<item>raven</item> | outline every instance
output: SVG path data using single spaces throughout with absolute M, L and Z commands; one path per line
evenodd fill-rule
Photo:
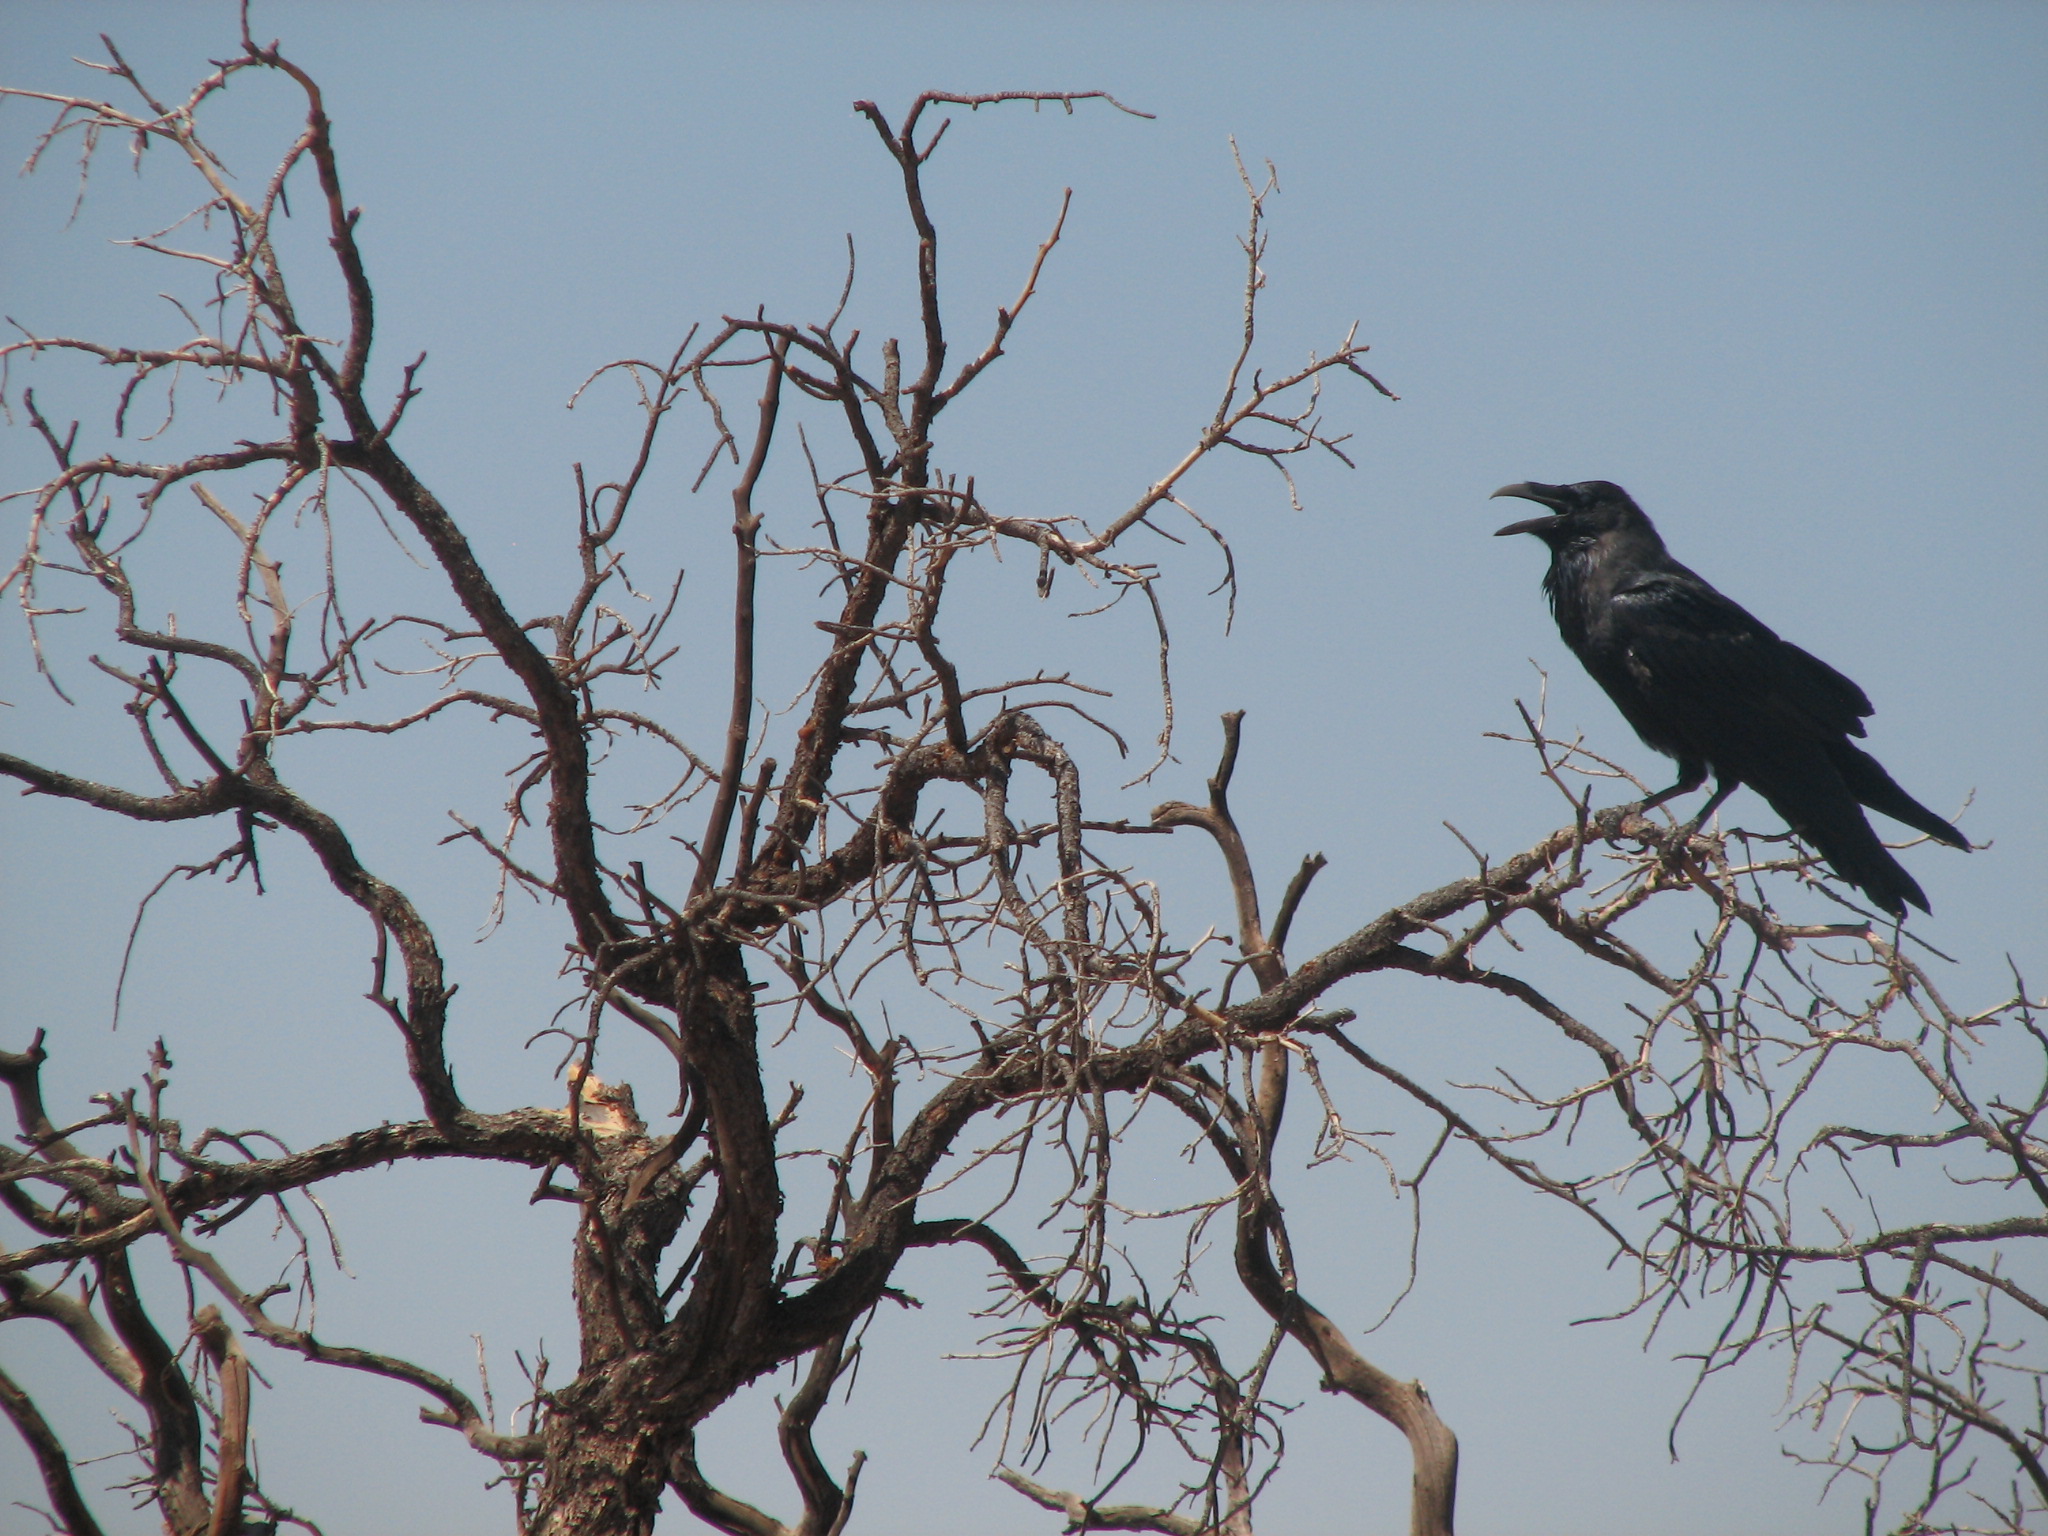
M 1563 639 L 1647 745 L 1677 761 L 1678 782 L 1645 802 L 1646 808 L 1699 788 L 1711 767 L 1717 788 L 1687 828 L 1697 827 L 1740 783 L 1752 788 L 1848 882 L 1897 919 L 1908 903 L 1929 910 L 1924 891 L 1875 835 L 1861 808 L 1868 806 L 1954 848 L 1971 847 L 1959 830 L 1908 795 L 1872 756 L 1851 743 L 1874 708 L 1855 682 L 1777 634 L 1670 555 L 1651 522 L 1625 491 L 1608 481 L 1567 484 L 1513 483 L 1492 494 L 1538 502 L 1551 512 L 1498 530 L 1497 536 L 1532 533 L 1549 547 L 1552 561 L 1542 581 Z

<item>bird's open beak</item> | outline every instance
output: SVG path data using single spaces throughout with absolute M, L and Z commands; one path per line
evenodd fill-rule
M 1509 497 L 1531 500 L 1552 508 L 1554 513 L 1562 512 L 1564 503 L 1564 488 L 1533 482 L 1522 482 L 1503 486 L 1492 494 L 1492 498 Z M 1553 523 L 1554 516 L 1546 516 L 1515 523 L 1497 530 L 1495 536 L 1505 536 L 1525 533 L 1537 533 Z

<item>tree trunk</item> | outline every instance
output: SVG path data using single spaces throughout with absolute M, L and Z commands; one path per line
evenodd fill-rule
M 665 1483 L 666 1453 L 648 1412 L 651 1388 L 642 1359 L 617 1360 L 604 1370 L 590 1373 L 552 1399 L 553 1407 L 545 1422 L 545 1479 L 531 1525 L 530 1536 L 651 1536 Z

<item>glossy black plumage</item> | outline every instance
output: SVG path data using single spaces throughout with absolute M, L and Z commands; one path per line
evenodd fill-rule
M 1678 761 L 1679 779 L 1649 803 L 1697 789 L 1711 769 L 1718 787 L 1694 822 L 1702 819 L 1739 784 L 1748 784 L 1847 881 L 1897 917 L 1909 903 L 1927 911 L 1925 893 L 1874 833 L 1861 808 L 1868 806 L 1954 847 L 1970 847 L 1958 829 L 1910 797 L 1869 754 L 1853 744 L 1873 706 L 1858 685 L 1769 628 L 1670 555 L 1649 519 L 1623 490 L 1607 481 L 1569 485 L 1515 484 L 1493 493 L 1536 501 L 1552 513 L 1498 530 L 1499 535 L 1533 533 L 1549 546 L 1552 561 L 1542 583 L 1565 641 L 1647 744 Z

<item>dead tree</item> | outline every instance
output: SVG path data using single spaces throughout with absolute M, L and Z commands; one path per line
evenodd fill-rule
M 1129 548 L 1175 517 L 1223 542 L 1183 493 L 1210 455 L 1295 456 L 1343 450 L 1321 415 L 1325 383 L 1378 389 L 1353 333 L 1291 368 L 1258 365 L 1266 189 L 1250 177 L 1242 347 L 1183 453 L 1121 506 L 1027 511 L 990 504 L 942 451 L 941 416 L 1002 358 L 1061 238 L 1065 207 L 976 351 L 960 354 L 940 317 L 940 236 L 923 177 L 956 108 L 1122 106 L 1101 93 L 922 94 L 898 116 L 857 104 L 895 170 L 913 234 L 916 335 L 866 344 L 841 307 L 816 323 L 743 312 L 594 376 L 638 391 L 638 439 L 612 479 L 574 475 L 573 535 L 556 612 L 517 613 L 464 536 L 462 488 L 427 484 L 404 446 L 418 364 L 376 387 L 374 292 L 317 83 L 245 28 L 238 51 L 181 100 L 157 96 L 109 43 L 110 100 L 18 90 L 58 111 L 46 138 L 158 146 L 201 183 L 198 219 L 140 245 L 205 280 L 188 339 L 160 348 L 30 332 L 6 347 L 8 402 L 54 465 L 41 488 L 13 498 L 23 550 L 7 577 L 37 661 L 60 691 L 85 624 L 109 627 L 117 649 L 91 663 L 117 681 L 159 786 L 124 788 L 79 764 L 0 759 L 22 788 L 142 823 L 218 822 L 227 846 L 165 878 L 260 876 L 265 844 L 295 839 L 364 920 L 374 1009 L 401 1042 L 420 1113 L 293 1152 L 215 1129 L 191 1134 L 171 1112 L 169 1056 L 85 1109 L 44 1104 L 42 1034 L 0 1057 L 19 1135 L 0 1155 L 0 1195 L 24 1237 L 0 1256 L 0 1321 L 54 1324 L 139 1414 L 133 1480 L 177 1536 L 311 1524 L 274 1503 L 253 1471 L 249 1349 L 275 1350 L 401 1383 L 513 1485 L 522 1533 L 645 1533 L 666 1490 L 712 1527 L 746 1536 L 837 1536 L 851 1516 L 860 1462 L 837 1475 L 812 1440 L 869 1317 L 930 1247 L 979 1248 L 1000 1287 L 989 1338 L 1017 1367 L 1003 1419 L 1020 1457 L 1041 1453 L 1076 1405 L 1093 1405 L 1116 1472 L 1083 1493 L 998 1474 L 1071 1528 L 1247 1534 L 1278 1447 L 1265 1381 L 1278 1350 L 1305 1349 L 1327 1386 L 1399 1428 L 1413 1448 L 1412 1532 L 1451 1531 L 1458 1445 L 1426 1392 L 1367 1361 L 1295 1261 L 1274 1152 L 1297 1077 L 1314 1089 L 1321 1158 L 1351 1147 L 1331 1066 L 1425 1107 L 1442 1129 L 1406 1178 L 1415 1188 L 1453 1140 L 1598 1223 L 1641 1274 L 1644 1308 L 1706 1294 L 1733 1303 L 1707 1370 L 1789 1343 L 1823 1422 L 1845 1404 L 1860 1416 L 1826 1454 L 1851 1473 L 1933 1469 L 1904 1529 L 1929 1529 L 1941 1500 L 2001 1497 L 1966 1466 L 1982 1445 L 2018 1472 L 1995 1528 L 2019 1530 L 2045 1495 L 2037 1359 L 1990 1314 L 2048 1315 L 2001 1251 L 2048 1230 L 2041 1214 L 1807 1234 L 1790 1194 L 1808 1167 L 1927 1155 L 2028 1202 L 2048 1195 L 2035 1121 L 2048 1095 L 1971 1087 L 1968 1051 L 2001 1028 L 2048 1049 L 2023 998 L 1964 1016 L 1944 1004 L 1898 934 L 1845 907 L 1837 923 L 1791 923 L 1777 903 L 1839 896 L 1803 849 L 1673 834 L 1632 801 L 1595 811 L 1589 786 L 1612 770 L 1529 721 L 1527 739 L 1571 806 L 1564 828 L 1369 918 L 1333 947 L 1290 964 L 1285 941 L 1321 857 L 1303 861 L 1270 921 L 1228 802 L 1239 717 L 1202 803 L 1167 802 L 1146 821 L 1090 816 L 1077 757 L 1055 726 L 1114 734 L 1082 678 L 970 674 L 940 638 L 952 575 L 1009 549 L 1045 595 L 1061 575 L 1161 613 L 1163 570 Z M 459 1383 L 390 1353 L 318 1334 L 295 1307 L 312 1277 L 307 1201 L 320 1184 L 377 1165 L 438 1158 L 536 1169 L 539 1197 L 573 1202 L 577 1361 L 504 1425 Z M 292 773 L 338 731 L 410 744 L 450 710 L 492 722 L 511 765 L 506 831 L 455 834 L 560 920 L 582 1002 L 562 1064 L 563 1105 L 487 1114 L 466 1103 L 446 1041 L 454 994 L 440 942 L 414 902 Z M 1484 992 L 1583 1051 L 1588 1076 L 1563 1088 L 1494 1082 L 1480 1106 L 1365 1049 L 1346 1032 L 1365 976 L 1390 970 Z M 1211 1193 L 1175 1219 L 1227 1228 L 1243 1295 L 1271 1327 L 1252 1359 L 1235 1359 L 1189 1305 L 1189 1271 L 1131 1274 L 1116 1242 L 1118 1153 L 1139 1118 L 1171 1120 L 1210 1155 Z M 682 573 L 641 595 L 626 579 L 625 548 L 665 432 L 694 411 L 712 445 L 696 484 L 731 494 L 730 647 L 712 660 L 665 643 Z M 786 1521 L 715 1486 L 697 1460 L 695 1431 L 751 1381 L 801 1368 L 778 1429 L 799 1512 Z M 362 618 L 308 543 L 374 537 L 380 517 L 424 546 L 441 607 Z M 206 145 L 201 117 L 243 75 L 290 81 L 305 115 L 269 179 L 244 188 Z M 1943 1108 L 1927 1126 L 1802 1125 L 1836 1058 L 1874 1049 L 1922 1073 Z M 1176 940 L 1135 860 L 1177 828 L 1214 839 L 1235 916 L 1225 942 Z M 270 411 L 274 429 L 152 461 L 122 439 L 127 415 L 184 380 Z M 864 1091 L 847 1121 L 819 1129 L 770 1094 L 764 1030 L 826 1031 L 857 1065 Z M 195 512 L 224 532 L 215 610 L 172 626 L 134 558 L 143 541 L 189 539 Z M 1514 974 L 1511 929 L 1619 974 L 1647 1003 L 1584 1019 Z M 0 1373 L 0 1403 L 35 1455 L 56 1529 L 99 1531 L 66 1449 L 22 1384 Z M 647 1036 L 673 1062 L 675 1109 L 653 1120 L 594 1071 L 608 1030 Z M 120 377 L 105 439 L 44 412 L 28 380 L 70 360 Z M 296 1278 L 254 1287 L 216 1252 L 222 1229 L 267 1209 L 298 1242 Z M 1053 1192 L 961 1212 L 948 1191 L 1041 1151 L 1065 1170 Z M 756 657 L 764 635 L 816 648 L 794 719 L 761 711 Z M 329 267 L 290 271 L 277 234 L 295 202 L 321 225 Z M 772 559 L 816 573 L 817 607 L 763 606 L 759 575 Z M 1618 1164 L 1584 1168 L 1563 1133 L 1597 1116 L 1630 1146 Z M 133 1256 L 161 1243 L 190 1282 L 184 1294 L 146 1295 Z M 684 723 L 714 669 L 727 701 L 722 737 L 694 740 Z M 891 992 L 936 998 L 948 1027 L 891 1021 Z M 770 495 L 768 469 L 801 452 L 808 504 Z M 831 1172 L 815 1192 L 788 1171 L 798 1128 Z M 610 773 L 660 763 L 667 790 L 637 801 Z M 312 289 L 347 325 L 326 337 L 300 319 Z M 1019 816 L 1018 776 L 1047 786 L 1050 813 Z M 1006 1221 L 1059 1236 L 1053 1252 L 1027 1253 Z M 1856 1275 L 1814 1302 L 1808 1270 Z

